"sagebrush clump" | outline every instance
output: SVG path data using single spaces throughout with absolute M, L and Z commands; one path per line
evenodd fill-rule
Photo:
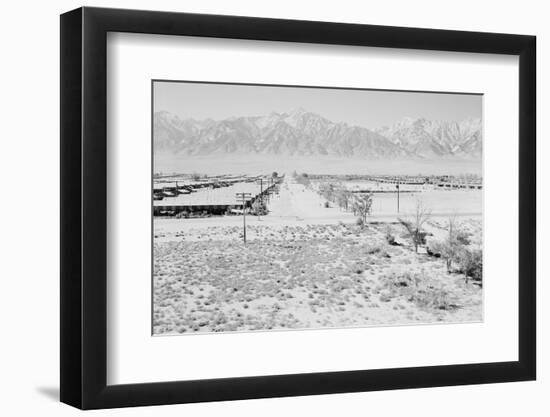
M 466 275 L 466 280 L 470 278 L 478 282 L 482 282 L 483 256 L 481 250 L 477 249 L 472 249 L 464 248 L 460 253 L 458 259 L 459 271 Z
M 409 220 L 398 218 L 399 223 L 406 229 L 406 235 L 411 241 L 416 253 L 418 253 L 418 247 L 424 245 L 425 246 L 427 233 L 423 229 L 425 224 L 429 219 L 431 215 L 431 211 L 424 206 L 422 200 L 418 199 L 416 203 L 416 209 L 413 218 Z
M 390 227 L 387 227 L 386 230 L 385 235 L 385 239 L 388 244 L 393 246 L 397 245 L 397 243 Z
M 389 290 L 392 297 L 402 296 L 419 307 L 424 308 L 446 310 L 450 310 L 458 307 L 457 301 L 448 290 L 441 287 L 440 284 L 433 280 L 424 276 L 420 273 L 412 273 L 406 272 L 401 274 L 391 274 L 386 277 L 385 282 L 385 288 Z
M 470 278 L 481 283 L 482 279 L 482 269 L 483 261 L 482 250 L 470 247 L 470 236 L 456 223 L 454 218 L 450 218 L 448 224 L 448 232 L 446 238 L 441 241 L 434 241 L 430 242 L 428 254 L 439 256 L 445 260 L 447 271 L 452 272 L 454 263 L 456 272 L 463 273 L 466 277 L 466 283 Z

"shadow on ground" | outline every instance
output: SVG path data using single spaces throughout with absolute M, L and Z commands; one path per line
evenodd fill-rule
M 59 395 L 60 395 L 59 391 L 59 387 L 55 386 L 50 386 L 48 387 L 37 387 L 36 390 L 39 393 L 53 401 L 59 401 Z

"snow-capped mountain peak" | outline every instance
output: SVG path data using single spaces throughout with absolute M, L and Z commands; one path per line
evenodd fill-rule
M 479 158 L 481 154 L 481 121 L 477 119 L 469 119 L 459 122 L 449 122 L 433 121 L 422 118 L 406 117 L 389 126 L 374 130 L 331 121 L 320 115 L 300 108 L 285 113 L 273 112 L 265 116 L 233 117 L 218 121 L 209 119 L 200 121 L 189 118 L 184 119 L 167 112 L 158 112 L 154 114 L 154 134 L 155 150 L 190 155 L 203 155 L 219 153 L 241 153 L 314 156 L 319 155 L 330 155 L 344 157 L 356 157 L 368 159 L 415 158 L 442 158 L 446 157 Z
M 462 121 L 446 121 L 428 120 L 424 118 L 416 118 L 406 117 L 391 125 L 375 130 L 380 134 L 387 138 L 392 142 L 419 156 L 431 158 L 436 157 L 453 156 L 479 158 L 482 150 L 481 131 L 481 120 L 474 118 L 466 119 Z

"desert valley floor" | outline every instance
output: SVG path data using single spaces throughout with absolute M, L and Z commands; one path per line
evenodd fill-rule
M 422 249 L 417 252 L 404 236 L 405 229 L 382 200 L 373 202 L 373 213 L 365 225 L 356 225 L 356 216 L 333 205 L 328 206 L 320 194 L 298 182 L 290 175 L 285 178 L 278 191 L 270 196 L 267 216 L 247 216 L 247 243 L 243 244 L 243 219 L 240 215 L 185 219 L 155 217 L 153 246 L 153 334 L 157 335 L 214 332 L 299 329 L 357 326 L 479 322 L 483 320 L 482 298 L 483 290 L 480 284 L 470 280 L 461 272 L 448 271 L 444 261 Z M 427 201 L 433 205 L 433 214 L 425 226 L 429 239 L 443 239 L 446 232 L 446 220 L 452 212 L 444 202 L 456 191 L 439 191 L 432 199 L 429 192 L 425 193 Z M 463 191 L 458 200 L 467 203 L 456 212 L 459 225 L 470 237 L 471 243 L 481 247 L 482 231 L 481 211 L 467 206 L 474 192 Z M 407 201 L 405 197 L 402 217 L 407 217 Z M 388 241 L 388 236 L 395 236 L 395 242 Z

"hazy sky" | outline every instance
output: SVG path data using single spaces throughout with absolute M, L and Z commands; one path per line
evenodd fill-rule
M 154 82 L 154 111 L 168 111 L 182 118 L 190 117 L 201 120 L 208 118 L 219 120 L 230 117 L 264 115 L 274 112 L 287 112 L 300 108 L 319 114 L 334 122 L 344 122 L 369 128 L 376 128 L 391 124 L 405 117 L 422 117 L 434 120 L 457 121 L 472 117 L 481 118 L 482 106 L 482 95 L 403 92 L 389 91 L 281 87 L 173 82 Z

